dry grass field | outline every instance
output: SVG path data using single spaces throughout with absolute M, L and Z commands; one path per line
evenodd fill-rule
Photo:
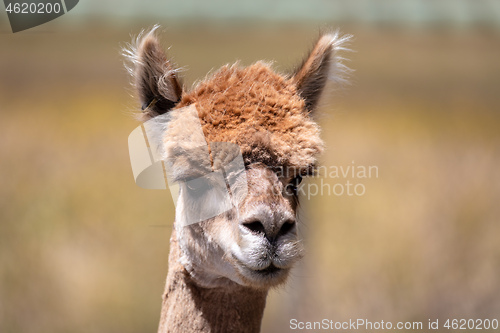
M 377 173 L 367 178 L 328 174 L 308 181 L 309 190 L 323 189 L 323 194 L 302 197 L 301 230 L 306 240 L 307 256 L 295 271 L 289 284 L 271 293 L 264 319 L 263 332 L 289 332 L 292 317 L 301 321 L 367 319 L 374 321 L 423 321 L 452 318 L 500 318 L 500 62 L 500 34 L 488 31 L 372 29 L 346 26 L 342 30 L 355 35 L 349 66 L 355 69 L 349 86 L 335 90 L 322 107 L 319 117 L 328 148 L 321 162 L 327 167 L 376 167 Z M 143 190 L 135 185 L 129 163 L 127 135 L 138 125 L 131 115 L 135 109 L 119 50 L 139 29 L 118 29 L 97 23 L 88 29 L 71 28 L 61 33 L 56 25 L 36 33 L 0 33 L 0 333 L 118 332 L 122 333 L 155 332 L 158 322 L 174 209 L 168 192 Z M 298 62 L 317 34 L 316 26 L 270 26 L 254 25 L 223 27 L 174 25 L 166 28 L 163 37 L 175 61 L 184 68 L 188 86 L 222 64 L 241 59 L 244 65 L 260 59 L 275 60 L 277 69 L 286 70 Z M 364 191 L 363 195 L 336 195 L 348 181 Z

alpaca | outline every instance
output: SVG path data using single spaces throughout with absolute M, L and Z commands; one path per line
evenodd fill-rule
M 338 33 L 323 33 L 305 59 L 292 74 L 278 74 L 267 63 L 260 61 L 244 68 L 237 64 L 224 66 L 191 89 L 186 91 L 178 76 L 178 71 L 166 56 L 157 39 L 155 29 L 140 35 L 126 54 L 131 62 L 133 81 L 142 109 L 142 121 L 154 120 L 164 115 L 171 115 L 168 132 L 160 126 L 158 143 L 165 159 L 176 155 L 180 140 L 190 133 L 189 126 L 180 123 L 189 117 L 185 107 L 193 107 L 205 140 L 210 146 L 208 163 L 199 159 L 200 153 L 189 153 L 169 165 L 176 178 L 191 178 L 201 167 L 213 172 L 217 163 L 212 144 L 224 142 L 237 145 L 245 166 L 240 173 L 228 175 L 245 190 L 245 196 L 231 209 L 198 223 L 186 223 L 190 191 L 196 195 L 196 189 L 181 184 L 176 210 L 174 227 L 170 241 L 169 268 L 162 304 L 159 332 L 259 332 L 269 289 L 284 283 L 292 267 L 302 256 L 302 247 L 298 234 L 296 215 L 298 204 L 297 190 L 303 177 L 314 173 L 318 156 L 323 149 L 319 126 L 312 118 L 328 80 L 343 81 L 347 70 L 338 54 L 350 36 L 341 37 Z

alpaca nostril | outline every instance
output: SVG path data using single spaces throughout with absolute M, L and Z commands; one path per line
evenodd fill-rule
M 285 221 L 281 227 L 277 235 L 277 237 L 283 236 L 284 235 L 292 231 L 295 225 L 295 221 L 291 220 L 287 220 L 289 221 Z
M 265 229 L 263 225 L 260 221 L 251 221 L 253 222 L 244 223 L 243 226 L 250 230 L 250 231 L 254 233 L 258 233 L 265 234 Z

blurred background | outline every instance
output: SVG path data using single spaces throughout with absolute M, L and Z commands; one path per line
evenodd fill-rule
M 263 1 L 109 1 L 83 0 L 69 13 L 47 24 L 13 35 L 3 6 L 0 10 L 0 333 L 63 332 L 156 332 L 167 268 L 168 243 L 175 211 L 168 192 L 141 189 L 135 185 L 129 163 L 127 136 L 138 124 L 131 116 L 137 109 L 119 50 L 144 28 L 161 23 L 163 44 L 174 61 L 182 68 L 187 88 L 211 70 L 240 59 L 245 66 L 261 59 L 274 60 L 277 70 L 287 71 L 299 62 L 322 28 L 340 28 L 342 32 L 354 35 L 348 65 L 354 69 L 350 86 L 338 87 L 324 100 L 319 119 L 328 148 L 321 161 L 326 166 L 377 166 L 378 178 L 328 177 L 309 180 L 309 184 L 364 184 L 364 196 L 327 194 L 302 198 L 301 227 L 308 251 L 287 285 L 269 293 L 262 332 L 289 332 L 292 317 L 300 321 L 365 319 L 373 321 L 419 321 L 455 319 L 500 319 L 500 2 L 493 0 Z

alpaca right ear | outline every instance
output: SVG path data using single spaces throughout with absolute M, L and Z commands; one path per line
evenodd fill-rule
M 337 54 L 340 51 L 349 49 L 344 48 L 345 43 L 349 41 L 351 37 L 350 35 L 342 36 L 337 32 L 333 33 L 322 34 L 309 54 L 295 72 L 292 79 L 295 84 L 300 95 L 305 101 L 306 105 L 306 109 L 310 112 L 316 108 L 322 93 L 329 79 L 340 83 L 345 82 L 345 76 L 351 70 L 341 63 L 342 58 Z
M 145 119 L 146 120 L 165 113 L 174 107 L 180 100 L 182 93 L 182 87 L 177 77 L 178 69 L 174 68 L 169 60 L 168 60 L 155 35 L 155 30 L 160 26 L 155 26 L 150 32 L 138 36 L 136 42 L 124 51 L 124 55 L 131 61 L 132 65 L 127 68 L 132 75 L 134 79 L 133 85 L 135 86 Z

